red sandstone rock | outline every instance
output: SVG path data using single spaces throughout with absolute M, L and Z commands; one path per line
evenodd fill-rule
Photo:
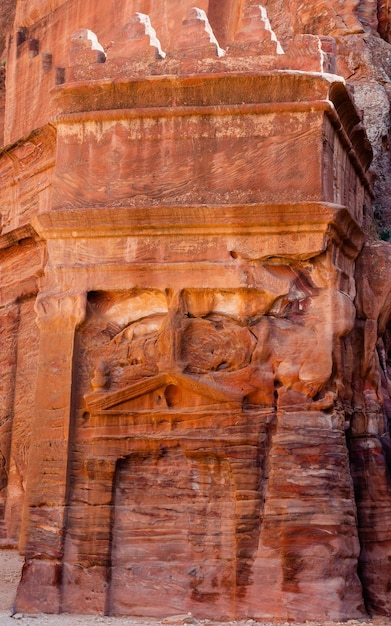
M 389 416 L 391 411 L 389 245 L 369 242 L 373 193 L 368 169 L 373 153 L 364 129 L 369 109 L 369 88 L 389 66 L 374 63 L 376 33 L 388 38 L 387 6 L 380 2 L 377 13 L 369 2 L 265 2 L 265 6 L 234 1 L 164 2 L 103 3 L 98 12 L 91 2 L 17 2 L 14 28 L 8 44 L 4 147 L 0 155 L 1 203 L 0 265 L 1 273 L 0 537 L 18 543 L 26 559 L 15 607 L 18 612 L 76 612 L 125 615 L 287 620 L 360 618 L 368 611 L 389 615 L 390 485 L 387 469 L 390 458 Z M 354 79 L 356 103 L 363 103 L 364 122 L 338 73 Z M 380 131 L 369 126 L 378 168 Z M 385 117 L 385 87 L 380 85 L 377 109 Z

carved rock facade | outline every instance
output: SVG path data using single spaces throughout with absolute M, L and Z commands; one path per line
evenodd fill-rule
M 17 3 L 14 32 L 8 40 L 5 142 L 0 158 L 2 232 L 0 236 L 1 285 L 0 532 L 4 543 L 16 542 L 26 558 L 16 600 L 17 612 L 70 612 L 154 616 L 188 612 L 207 618 L 343 619 L 390 613 L 389 574 L 391 485 L 389 480 L 391 393 L 389 363 L 391 306 L 388 243 L 370 241 L 373 192 L 368 168 L 373 154 L 359 115 L 339 71 L 338 35 L 361 24 L 356 3 L 328 3 L 327 27 L 310 28 L 312 16 L 299 9 L 289 23 L 276 19 L 282 3 L 201 2 L 197 9 L 185 0 L 158 4 L 117 2 L 115 18 L 109 2 L 98 12 L 75 0 L 53 3 Z

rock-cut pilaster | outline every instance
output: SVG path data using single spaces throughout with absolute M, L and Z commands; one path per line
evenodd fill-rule
M 27 562 L 23 572 L 23 588 L 18 596 L 16 610 L 27 602 L 34 609 L 52 613 L 60 612 L 59 586 L 64 536 L 68 483 L 68 461 L 71 431 L 71 423 L 75 329 L 84 320 L 86 299 L 85 293 L 73 294 L 41 294 L 36 303 L 37 320 L 40 331 L 38 373 L 34 416 L 26 490 L 24 523 L 21 533 L 21 549 L 26 554 Z M 37 576 L 40 581 L 38 594 L 36 587 Z

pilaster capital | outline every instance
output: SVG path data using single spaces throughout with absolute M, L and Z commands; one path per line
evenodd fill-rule
M 38 296 L 35 305 L 35 309 L 37 316 L 36 320 L 40 330 L 48 329 L 52 332 L 58 329 L 59 332 L 75 330 L 84 320 L 86 312 L 86 303 L 87 299 L 85 291 L 80 293 L 50 294 L 43 294 Z

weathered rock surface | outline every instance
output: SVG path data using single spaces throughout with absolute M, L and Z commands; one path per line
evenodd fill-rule
M 26 559 L 14 609 L 19 613 L 89 613 L 165 617 L 191 614 L 199 618 L 288 620 L 361 618 L 371 614 L 390 615 L 391 485 L 389 477 L 391 396 L 390 347 L 391 290 L 390 246 L 378 240 L 372 206 L 382 229 L 388 226 L 389 20 L 387 3 L 268 1 L 264 5 L 234 1 L 122 2 L 51 1 L 16 2 L 15 22 L 7 44 L 4 145 L 1 152 L 0 315 L 0 533 L 3 544 L 17 544 Z M 378 181 L 373 192 L 370 166 L 373 155 Z

